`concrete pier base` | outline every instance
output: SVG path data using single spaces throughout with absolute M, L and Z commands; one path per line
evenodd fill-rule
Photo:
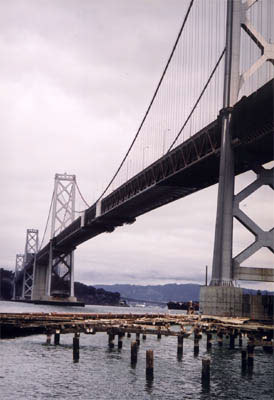
M 200 290 L 200 312 L 205 315 L 211 315 L 233 317 L 242 317 L 251 318 L 255 320 L 266 320 L 270 321 L 273 320 L 274 310 L 273 306 L 274 302 L 274 295 L 249 294 L 245 294 L 242 288 L 221 286 L 202 286 Z
M 53 297 L 50 297 L 43 300 L 12 300 L 10 301 L 17 302 L 28 303 L 45 305 L 64 306 L 68 306 L 73 307 L 77 306 L 78 307 L 84 307 L 85 305 L 85 303 L 80 301 L 77 301 L 77 298 L 71 298 L 57 299 Z
M 46 296 L 42 296 L 42 298 L 38 300 L 48 302 L 54 302 L 58 303 L 61 302 L 72 303 L 77 302 L 77 298 L 74 296 L 62 297 L 50 296 L 44 295 Z M 34 301 L 37 301 L 35 298 Z
M 52 305 L 59 306 L 84 307 L 85 305 L 85 303 L 80 301 L 79 300 L 78 302 L 76 297 L 72 297 L 61 299 L 57 299 L 53 297 L 48 297 L 47 299 L 41 300 L 31 300 L 30 302 L 35 304 Z
M 75 296 L 63 297 L 65 298 L 60 297 L 60 298 L 53 296 L 48 296 L 44 295 L 46 296 L 42 296 L 42 298 L 37 300 L 35 299 L 31 301 L 35 304 L 40 304 L 66 306 L 78 306 L 82 307 L 86 305 L 85 304 L 84 302 L 79 302 Z

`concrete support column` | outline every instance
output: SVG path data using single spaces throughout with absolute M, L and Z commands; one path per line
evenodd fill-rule
M 222 121 L 222 140 L 220 168 L 217 210 L 215 233 L 213 264 L 211 285 L 224 286 L 233 286 L 232 279 L 232 266 L 233 216 L 234 177 L 234 160 L 230 137 L 229 135 L 231 118 L 231 111 L 223 112 Z
M 35 271 L 33 285 L 32 298 L 30 299 L 35 300 L 40 300 L 44 299 L 46 292 L 47 279 L 48 265 L 41 265 L 36 262 L 35 265 Z
M 74 250 L 71 254 L 71 258 L 70 271 L 70 296 L 73 297 L 74 297 Z
M 46 296 L 50 297 L 51 293 L 51 277 L 52 273 L 53 255 L 53 243 L 51 239 L 50 241 L 49 259 L 49 261 L 47 270 L 46 283 Z

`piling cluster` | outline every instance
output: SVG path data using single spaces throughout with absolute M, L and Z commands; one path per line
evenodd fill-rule
M 139 314 L 53 314 L 0 314 L 0 330 L 2 337 L 11 337 L 45 333 L 47 346 L 51 344 L 51 338 L 54 334 L 54 345 L 58 346 L 60 342 L 60 334 L 74 333 L 72 346 L 74 362 L 79 362 L 80 356 L 80 333 L 95 335 L 98 332 L 106 332 L 108 337 L 108 346 L 111 350 L 115 345 L 115 337 L 117 337 L 117 348 L 122 350 L 125 334 L 129 338 L 135 333 L 135 339 L 131 343 L 130 361 L 132 366 L 136 365 L 138 357 L 138 349 L 140 345 L 140 336 L 145 341 L 148 334 L 157 336 L 157 340 L 161 340 L 162 336 L 177 336 L 177 359 L 181 362 L 183 355 L 184 339 L 193 338 L 193 354 L 195 358 L 199 355 L 200 341 L 203 335 L 206 335 L 206 345 L 207 357 L 202 357 L 201 376 L 201 382 L 204 387 L 208 387 L 210 383 L 210 354 L 214 339 L 218 347 L 223 347 L 225 338 L 229 349 L 235 349 L 235 342 L 238 338 L 237 348 L 241 349 L 241 367 L 243 372 L 247 371 L 252 372 L 254 361 L 254 348 L 260 346 L 267 352 L 273 353 L 273 337 L 274 325 L 265 325 L 259 322 L 250 321 L 246 319 L 238 319 L 210 317 L 195 315 Z M 150 348 L 146 353 L 146 368 L 145 373 L 147 380 L 153 380 L 154 374 L 154 353 Z M 242 349 L 243 345 L 243 338 L 247 349 Z

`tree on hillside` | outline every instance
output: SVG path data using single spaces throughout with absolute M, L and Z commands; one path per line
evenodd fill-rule
M 7 270 L 3 268 L 0 268 L 0 299 L 5 300 L 9 300 L 12 298 L 13 292 L 13 286 L 14 272 Z

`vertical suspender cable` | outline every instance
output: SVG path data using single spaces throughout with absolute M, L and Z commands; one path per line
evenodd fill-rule
M 154 93 L 151 101 L 147 109 L 139 127 L 135 136 L 130 146 L 118 168 L 114 175 L 110 181 L 97 201 L 98 201 L 103 197 L 120 171 L 137 138 L 143 126 L 149 112 L 156 97 L 163 80 L 165 76 L 172 58 L 180 38 L 183 31 L 193 4 L 194 0 L 191 0 L 186 14 L 182 25 L 178 34 L 170 55 L 159 82 Z

